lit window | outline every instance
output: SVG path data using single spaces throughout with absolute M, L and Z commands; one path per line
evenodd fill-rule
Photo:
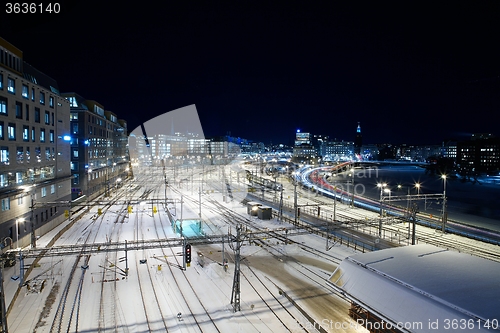
M 46 188 L 44 187 L 42 188 L 41 189 L 41 197 L 45 197 L 47 195 L 46 190 Z
M 50 130 L 50 132 L 49 139 L 50 143 L 54 143 L 54 130 Z
M 6 115 L 8 114 L 7 103 L 7 99 L 2 97 L 0 97 L 0 114 L 4 114 Z
M 49 111 L 45 111 L 45 119 L 44 117 L 45 121 L 45 124 L 49 125 L 50 123 L 50 115 Z
M 8 197 L 3 199 L 2 200 L 2 211 L 5 211 L 10 210 L 10 198 Z
M 49 105 L 52 109 L 54 106 L 54 98 L 55 97 L 51 96 L 49 98 Z
M 43 129 L 40 129 L 40 142 L 45 142 L 45 129 L 41 128 Z
M 8 126 L 8 139 L 12 141 L 12 140 L 16 140 L 16 129 L 15 124 L 11 123 L 9 123 Z
M 3 90 L 3 74 L 0 73 L 0 90 Z
M 29 89 L 27 85 L 23 84 L 22 87 L 22 97 L 28 99 L 29 97 Z
M 54 194 L 55 192 L 55 185 L 51 185 L 51 194 Z
M 23 141 L 29 141 L 29 126 L 23 125 Z
M 17 163 L 23 163 L 24 161 L 24 151 L 23 147 L 17 147 L 16 152 L 16 159 Z
M 11 78 L 8 78 L 8 83 L 7 88 L 8 92 L 13 93 L 11 94 L 15 94 L 15 80 Z
M 40 104 L 45 105 L 45 94 L 44 92 L 40 92 Z
M 9 148 L 4 146 L 3 146 L 1 147 L 0 148 L 0 164 L 8 165 L 9 163 Z

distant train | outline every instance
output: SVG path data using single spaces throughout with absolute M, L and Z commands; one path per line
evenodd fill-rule
M 271 179 L 268 179 L 253 175 L 253 174 L 247 171 L 247 178 L 253 187 L 263 187 L 274 190 L 280 191 L 283 189 L 283 185 Z

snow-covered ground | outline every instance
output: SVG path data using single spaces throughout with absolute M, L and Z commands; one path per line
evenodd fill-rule
M 230 259 L 226 271 L 222 264 L 222 244 L 193 246 L 193 263 L 184 271 L 176 266 L 182 265 L 181 248 L 128 251 L 129 276 L 115 273 L 125 269 L 122 253 L 93 253 L 87 270 L 77 266 L 75 281 L 82 274 L 83 283 L 78 315 L 78 327 L 68 326 L 70 332 L 258 332 L 318 331 L 320 327 L 326 331 L 365 332 L 347 314 L 349 304 L 333 294 L 325 282 L 336 266 L 335 262 L 356 252 L 343 246 L 334 246 L 327 253 L 324 239 L 314 235 L 293 236 L 293 240 L 317 249 L 317 253 L 306 251 L 299 245 L 278 245 L 273 255 L 260 246 L 244 244 L 241 248 L 241 311 L 235 312 L 231 303 L 234 273 L 233 253 L 225 243 L 225 257 Z M 61 294 L 76 256 L 43 258 L 26 279 L 38 283 L 28 291 L 24 285 L 7 318 L 10 332 L 50 332 Z M 150 212 L 134 212 L 121 223 L 114 223 L 119 208 L 114 206 L 107 213 L 93 221 L 99 207 L 95 207 L 58 240 L 56 245 L 81 243 L 89 234 L 97 242 L 133 240 L 158 238 L 161 217 L 163 237 L 176 237 L 167 221 L 166 212 L 161 209 L 153 218 Z M 19 284 L 9 277 L 19 274 L 19 265 L 5 269 L 5 287 L 8 307 Z M 259 224 L 270 229 L 283 227 L 283 223 L 275 220 L 256 220 Z M 245 216 L 247 207 L 235 201 L 223 204 Z M 38 239 L 38 248 L 48 243 L 63 225 Z M 204 211 L 203 220 L 215 224 L 220 218 L 216 214 Z M 68 296 L 65 323 L 68 319 L 76 292 Z M 196 214 L 197 207 L 183 206 L 185 218 Z M 223 202 L 221 193 L 208 194 L 217 201 Z M 199 261 L 199 254 L 203 254 L 203 266 Z M 140 259 L 147 259 L 146 264 L 140 264 Z M 326 252 L 331 259 L 319 255 Z M 279 243 L 270 238 L 265 241 Z M 305 273 L 304 266 L 312 270 Z M 97 231 L 100 219 L 102 223 Z M 31 260 L 26 260 L 27 267 Z
M 285 245 L 282 241 L 272 238 L 264 239 L 273 249 L 245 242 L 241 249 L 241 310 L 236 312 L 231 304 L 234 279 L 234 251 L 226 244 L 193 245 L 193 263 L 182 271 L 182 247 L 128 251 L 128 277 L 123 273 L 125 269 L 124 253 L 93 253 L 85 270 L 83 260 L 78 263 L 66 304 L 66 314 L 61 320 L 69 332 L 308 332 L 366 332 L 348 316 L 349 303 L 332 292 L 326 281 L 342 259 L 355 253 L 354 249 L 336 244 L 326 250 L 325 239 L 317 235 L 303 234 L 289 237 L 297 243 Z M 25 285 L 12 305 L 7 319 L 10 332 L 50 332 L 61 296 L 75 261 L 74 256 L 44 257 L 25 279 L 30 281 L 30 291 Z M 98 243 L 124 241 L 135 241 L 178 237 L 172 229 L 164 207 L 158 207 L 158 213 L 153 215 L 147 207 L 136 207 L 130 216 L 122 211 L 123 207 L 115 205 L 102 216 L 97 216 L 97 206 L 80 219 L 54 245 L 81 244 L 87 239 Z M 272 230 L 290 226 L 278 220 L 263 220 L 247 215 L 247 207 L 218 191 L 206 191 L 203 195 L 203 203 L 213 199 L 241 215 L 251 219 L 258 225 Z M 202 209 L 203 226 L 206 233 L 235 232 L 216 210 Z M 418 226 L 417 230 L 423 236 L 419 241 L 445 239 L 480 247 L 486 246 L 482 243 Z M 19 265 L 4 270 L 4 284 L 7 307 L 11 304 L 19 283 L 10 278 L 19 274 Z M 378 214 L 338 204 L 338 213 L 346 216 L 374 218 Z M 186 200 L 183 206 L 183 219 L 197 218 L 198 206 Z M 40 248 L 46 245 L 65 224 L 40 237 L 37 243 Z M 387 237 L 404 234 L 407 226 L 387 226 Z M 184 197 L 198 198 L 192 184 L 181 189 Z M 168 206 L 170 213 L 179 218 L 181 206 L 178 202 Z M 163 198 L 164 187 L 156 185 L 157 198 Z M 362 228 L 365 232 L 376 234 L 378 229 L 370 226 Z M 285 207 L 292 205 L 293 197 L 284 197 Z M 73 313 L 72 325 L 68 324 L 73 304 L 77 304 Z M 300 194 L 299 203 L 309 201 L 307 195 Z M 180 195 L 170 191 L 169 198 L 179 200 Z M 81 294 L 77 294 L 79 277 L 82 277 Z M 229 262 L 226 270 L 222 264 L 224 256 Z M 498 246 L 487 246 L 492 251 L 498 251 Z M 270 201 L 273 192 L 265 194 Z M 27 268 L 32 260 L 26 260 Z

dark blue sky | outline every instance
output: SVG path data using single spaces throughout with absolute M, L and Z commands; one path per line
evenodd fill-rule
M 457 1 L 437 4 L 433 1 L 387 3 L 379 2 L 313 1 L 248 2 L 238 1 L 173 2 L 105 4 L 89 1 L 75 1 L 62 4 L 61 13 L 41 16 L 5 15 L 0 16 L 0 35 L 22 50 L 26 61 L 58 81 L 62 92 L 74 91 L 88 99 L 94 99 L 129 122 L 129 130 L 162 113 L 193 104 L 197 107 L 206 136 L 223 135 L 230 131 L 232 135 L 264 142 L 292 143 L 296 129 L 343 140 L 354 140 L 357 121 L 361 122 L 364 143 L 421 143 L 438 144 L 449 138 L 462 139 L 475 132 L 491 132 L 497 135 L 500 105 L 500 47 L 498 41 L 500 26 L 500 1 Z

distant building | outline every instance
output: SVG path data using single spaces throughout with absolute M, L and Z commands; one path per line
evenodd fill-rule
M 443 141 L 441 149 L 441 156 L 445 158 L 449 158 L 455 160 L 456 162 L 457 154 L 457 141 L 451 140 L 446 140 L 448 141 Z
M 65 93 L 61 95 L 70 102 L 71 138 L 71 159 L 70 163 L 72 176 L 71 183 L 72 198 L 75 199 L 83 195 L 91 199 L 102 194 L 109 195 L 111 190 L 120 185 L 121 180 L 126 177 L 129 164 L 127 145 L 128 141 L 127 132 L 127 123 L 123 120 L 118 119 L 114 112 L 106 111 L 102 105 L 95 101 L 87 100 L 75 93 Z
M 312 144 L 314 147 L 316 151 L 316 155 L 321 158 L 326 156 L 326 148 L 329 138 L 328 136 L 320 135 L 313 135 L 312 138 Z
M 399 160 L 403 160 L 417 162 L 424 162 L 430 157 L 435 156 L 441 156 L 442 147 L 438 145 L 412 145 L 402 144 L 396 148 L 396 158 Z
M 458 142 L 457 147 L 457 166 L 460 172 L 465 175 L 473 175 L 481 173 L 487 173 L 498 172 L 500 169 L 500 139 L 490 134 L 486 135 L 482 134 L 478 135 L 477 134 L 472 136 L 470 141 L 466 141 Z
M 314 163 L 317 159 L 317 153 L 315 148 L 312 144 L 311 135 L 310 133 L 303 133 L 297 130 L 295 140 L 295 144 L 293 150 L 293 156 L 292 158 L 294 162 L 303 163 Z
M 362 140 L 362 136 L 361 131 L 360 124 L 358 121 L 357 131 L 356 129 L 356 134 L 354 142 L 354 152 L 356 155 L 360 155 L 361 154 Z
M 23 52 L 0 37 L 0 198 L 1 202 L 0 233 L 0 243 L 2 247 L 9 245 L 19 240 L 18 247 L 34 243 L 37 234 L 43 234 L 58 225 L 65 219 L 64 210 L 57 202 L 70 200 L 71 175 L 69 162 L 70 142 L 70 103 L 60 95 L 56 81 L 23 61 Z
M 338 141 L 330 141 L 326 142 L 325 147 L 325 159 L 332 161 L 343 161 L 352 160 L 354 157 L 354 142 L 350 141 Z
M 361 148 L 361 154 L 360 152 L 361 159 L 366 160 L 378 160 L 379 156 L 379 146 L 376 144 L 363 144 Z

